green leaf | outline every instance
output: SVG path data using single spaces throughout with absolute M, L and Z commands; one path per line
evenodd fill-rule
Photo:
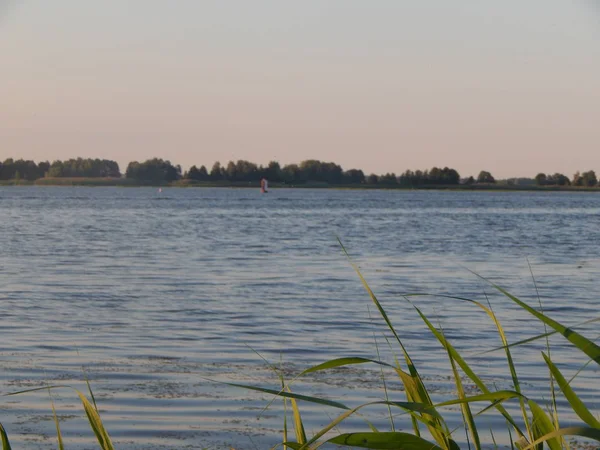
M 469 430 L 471 434 L 475 448 L 477 450 L 481 450 L 481 444 L 479 436 L 472 412 L 468 403 L 460 405 L 463 413 L 463 418 L 467 424 Z M 459 399 L 464 400 L 466 397 L 460 376 L 460 375 L 457 369 L 456 364 L 449 351 L 448 354 L 456 386 Z
M 396 370 L 404 385 L 407 398 L 408 401 L 417 402 L 433 405 L 426 387 L 406 349 L 385 311 L 356 264 L 355 265 L 351 259 L 349 254 L 339 238 L 337 239 L 348 260 L 354 269 L 365 289 L 401 348 L 405 360 L 408 367 L 409 375 L 401 371 L 399 367 Z M 447 436 L 450 434 L 449 430 L 444 420 L 440 417 L 434 417 L 428 415 L 424 418 L 431 434 L 438 443 L 447 449 L 450 444 Z M 416 435 L 419 431 L 417 423 L 413 421 Z
M 338 445 L 361 448 L 374 449 L 414 450 L 443 450 L 438 446 L 420 437 L 408 433 L 398 432 L 385 432 L 381 433 L 354 433 L 342 434 L 328 440 L 327 442 Z
M 283 445 L 285 449 L 286 446 L 294 450 L 300 450 L 304 447 L 301 444 L 293 442 L 285 442 L 281 445 Z
M 80 391 L 76 390 L 76 392 L 82 403 L 92 430 L 96 436 L 102 450 L 114 450 L 114 448 L 110 438 L 102 422 L 98 412 L 94 407 Z
M 593 439 L 600 442 L 600 430 L 595 428 L 585 427 L 569 427 L 555 430 L 541 437 L 522 450 L 531 450 L 535 447 L 548 441 L 551 439 L 555 439 L 562 436 L 578 436 Z
M 421 311 L 415 305 L 414 307 L 432 333 L 447 350 L 451 356 L 461 368 L 465 374 L 469 377 L 482 392 L 487 395 L 491 395 L 492 393 L 485 384 L 475 373 L 466 362 L 459 353 L 446 339 L 431 323 Z M 512 426 L 520 436 L 525 436 L 514 420 L 502 405 L 498 404 L 494 406 Z
M 2 450 L 11 450 L 11 448 L 7 434 L 2 424 L 0 422 L 0 439 L 2 443 Z
M 532 427 L 534 442 L 546 435 L 556 430 L 556 429 L 552 421 L 540 406 L 532 400 L 529 400 L 529 406 L 533 416 Z M 560 439 L 556 438 L 548 438 L 546 441 L 551 450 L 562 450 Z M 543 444 L 539 444 L 538 448 L 542 448 Z
M 341 403 L 320 398 L 287 392 L 280 391 L 248 385 L 224 382 L 221 382 L 221 384 L 229 385 L 229 386 L 242 388 L 256 391 L 271 394 L 277 396 L 291 398 L 299 400 L 303 400 L 309 402 L 346 410 L 350 410 L 349 407 Z
M 596 344 L 570 328 L 566 327 L 560 323 L 539 312 L 514 296 L 501 287 L 495 284 L 490 282 L 484 278 L 480 277 L 492 285 L 496 289 L 524 309 L 544 323 L 554 329 L 572 343 L 579 349 L 600 365 L 600 347 Z
M 358 357 L 344 357 L 330 360 L 326 362 L 322 363 L 305 370 L 298 375 L 298 377 L 307 374 L 319 371 L 340 367 L 350 365 L 362 364 L 367 363 L 372 363 L 393 368 L 393 366 L 389 364 L 380 361 Z
M 297 442 L 301 444 L 305 444 L 307 440 L 305 431 L 303 423 L 301 416 L 296 400 L 292 398 L 290 401 L 292 406 L 294 422 L 294 426 L 296 437 Z M 287 388 L 288 392 L 291 393 L 291 389 Z
M 552 373 L 565 397 L 570 404 L 573 410 L 584 422 L 592 427 L 600 429 L 600 423 L 589 410 L 573 390 L 558 368 L 546 354 L 542 353 L 545 360 Z
M 108 433 L 105 428 L 100 417 L 99 413 L 96 409 L 79 390 L 67 385 L 54 385 L 52 386 L 48 386 L 20 391 L 7 394 L 7 396 L 11 396 L 43 390 L 47 389 L 48 390 L 60 388 L 68 388 L 74 390 L 80 399 L 92 430 L 96 436 L 102 450 L 114 450 L 114 448 Z
M 64 450 L 64 446 L 59 421 L 53 400 L 51 400 L 51 405 L 53 414 L 53 418 L 54 420 L 57 433 L 57 438 L 59 450 Z

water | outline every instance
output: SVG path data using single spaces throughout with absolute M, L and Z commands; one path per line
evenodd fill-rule
M 413 292 L 446 293 L 491 302 L 512 342 L 543 332 L 543 328 L 467 270 L 471 269 L 503 285 L 532 305 L 538 302 L 527 260 L 531 264 L 546 313 L 570 325 L 597 316 L 597 279 L 600 272 L 600 195 L 581 193 L 274 190 L 263 196 L 257 190 L 209 189 L 91 188 L 0 188 L 0 362 L 0 394 L 57 383 L 85 390 L 84 373 L 90 380 L 104 420 L 118 449 L 185 448 L 265 448 L 281 441 L 281 406 L 279 401 L 263 412 L 271 397 L 209 381 L 241 382 L 277 389 L 278 379 L 254 350 L 274 364 L 281 365 L 290 378 L 307 367 L 339 356 L 377 357 L 376 338 L 384 360 L 391 361 L 385 330 L 336 240 L 339 235 L 383 303 L 437 401 L 454 396 L 447 359 L 402 294 Z M 489 385 L 510 389 L 511 385 L 502 353 L 480 354 L 501 344 L 491 323 L 477 307 L 447 299 L 418 297 L 413 299 L 446 334 Z M 16 448 L 56 448 L 49 393 L 45 391 L 2 398 L 0 417 Z M 295 383 L 296 392 L 333 399 L 352 406 L 384 397 L 378 368 L 364 365 L 310 376 Z M 74 392 L 61 388 L 52 392 L 69 448 L 95 448 L 93 437 Z M 516 361 L 528 395 L 542 401 L 548 398 L 547 373 L 541 355 L 543 341 L 516 349 Z M 599 408 L 598 366 L 588 366 L 574 384 L 582 398 Z M 556 337 L 553 357 L 569 377 L 586 361 Z M 301 404 L 309 435 L 340 412 L 311 404 Z M 365 409 L 368 417 L 383 429 L 388 425 L 384 408 Z M 484 427 L 502 433 L 506 426 L 496 413 L 487 413 Z M 387 380 L 393 400 L 405 399 L 391 372 Z M 366 426 L 358 417 L 340 428 L 344 431 L 365 430 Z M 597 340 L 598 325 L 581 328 L 586 335 Z M 398 429 L 409 429 L 407 417 L 398 417 Z M 459 411 L 450 410 L 450 423 L 459 424 Z

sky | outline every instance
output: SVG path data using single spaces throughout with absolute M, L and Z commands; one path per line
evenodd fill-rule
M 244 159 L 263 164 L 275 159 L 283 164 L 317 158 L 377 174 L 450 165 L 466 176 L 488 169 L 497 177 L 532 177 L 539 172 L 572 174 L 577 170 L 600 170 L 600 8 L 596 0 L 374 0 L 253 0 L 103 0 L 0 0 L 0 160 L 10 157 L 40 160 L 94 157 L 118 160 L 123 171 L 129 161 L 160 157 L 185 167 Z

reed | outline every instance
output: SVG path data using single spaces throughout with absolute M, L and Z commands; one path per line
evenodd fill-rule
M 480 436 L 489 429 L 479 424 L 483 413 L 494 411 L 507 422 L 509 442 L 500 442 L 491 434 L 495 447 L 502 446 L 522 450 L 541 450 L 546 446 L 552 450 L 569 449 L 568 437 L 580 437 L 600 442 L 600 420 L 580 398 L 571 386 L 574 377 L 567 379 L 553 360 L 548 336 L 561 334 L 582 357 L 586 364 L 600 364 L 600 347 L 588 338 L 527 304 L 500 286 L 480 277 L 486 283 L 546 327 L 546 332 L 532 338 L 510 344 L 500 322 L 489 305 L 471 299 L 446 295 L 442 297 L 469 304 L 484 311 L 498 334 L 502 345 L 495 350 L 505 351 L 507 373 L 512 379 L 513 389 L 498 390 L 486 383 L 466 361 L 445 335 L 442 329 L 435 326 L 418 307 L 412 304 L 412 298 L 429 294 L 414 294 L 403 297 L 414 307 L 415 317 L 423 321 L 448 359 L 456 389 L 457 398 L 442 402 L 434 402 L 408 350 L 388 315 L 358 268 L 340 241 L 341 247 L 360 280 L 368 296 L 391 333 L 401 359 L 389 363 L 380 360 L 379 355 L 372 359 L 352 356 L 330 360 L 306 369 L 287 383 L 282 370 L 273 365 L 269 365 L 279 378 L 279 386 L 274 389 L 234 383 L 224 383 L 232 386 L 270 394 L 282 400 L 284 405 L 282 442 L 276 447 L 297 450 L 315 450 L 327 443 L 354 448 L 420 450 L 457 450 L 459 446 L 455 435 L 458 429 L 450 429 L 444 417 L 444 407 L 457 406 L 461 408 L 468 448 L 478 450 L 483 447 Z M 385 400 L 368 402 L 352 407 L 333 400 L 295 393 L 290 389 L 293 383 L 309 374 L 357 364 L 373 364 L 400 380 L 404 389 L 398 392 L 390 391 L 384 384 Z M 520 346 L 538 339 L 546 339 L 546 350 L 541 355 L 549 370 L 552 398 L 548 411 L 539 401 L 524 394 L 511 352 Z M 75 390 L 101 450 L 114 450 L 111 439 L 102 422 L 90 384 L 86 380 L 91 401 L 81 392 Z M 315 403 L 341 412 L 330 423 L 310 436 L 306 432 L 300 409 L 302 402 Z M 363 416 L 363 410 L 374 405 L 385 405 L 390 411 L 390 430 L 379 430 Z M 557 406 L 557 395 L 561 395 L 581 422 L 579 426 L 561 427 Z M 365 429 L 350 433 L 331 433 L 336 427 L 352 416 L 361 416 L 365 422 Z M 511 399 L 519 403 L 519 416 L 512 415 L 503 404 Z M 405 417 L 412 433 L 397 431 L 394 421 Z M 463 385 L 464 376 L 478 388 L 476 395 L 467 395 Z M 8 436 L 0 423 L 0 439 L 3 450 L 11 450 Z M 62 450 L 63 440 L 53 403 L 58 448 Z M 15 395 L 45 389 L 73 388 L 66 386 L 49 386 L 8 394 Z M 487 405 L 479 411 L 474 413 L 474 407 L 483 402 Z M 584 323 L 600 322 L 598 317 Z M 393 398 L 395 394 L 402 395 L 402 399 Z
M 454 450 L 459 448 L 455 435 L 458 429 L 450 430 L 443 415 L 444 406 L 460 406 L 467 436 L 467 446 L 476 450 L 483 448 L 480 437 L 489 428 L 478 424 L 475 418 L 493 409 L 506 420 L 510 442 L 498 443 L 495 436 L 490 434 L 495 447 L 502 446 L 524 450 L 541 450 L 546 446 L 552 450 L 569 449 L 568 437 L 580 437 L 600 442 L 600 420 L 579 397 L 570 385 L 575 376 L 568 381 L 552 359 L 548 336 L 560 333 L 588 361 L 584 364 L 600 364 L 600 347 L 584 336 L 524 302 L 500 286 L 482 277 L 483 281 L 548 328 L 546 333 L 509 345 L 504 329 L 490 306 L 467 298 L 443 296 L 457 301 L 470 303 L 486 312 L 503 345 L 497 349 L 505 351 L 507 372 L 512 379 L 513 390 L 497 390 L 487 385 L 444 335 L 443 330 L 435 327 L 421 310 L 413 305 L 415 313 L 425 324 L 447 355 L 456 387 L 457 398 L 439 403 L 434 403 L 407 349 L 384 309 L 359 269 L 352 261 L 341 241 L 341 247 L 364 287 L 368 295 L 393 337 L 403 358 L 403 363 L 396 359 L 393 363 L 359 357 L 347 357 L 330 360 L 305 370 L 279 390 L 239 384 L 230 385 L 268 393 L 287 401 L 313 402 L 343 411 L 337 417 L 307 440 L 297 404 L 292 413 L 293 423 L 302 430 L 302 439 L 290 440 L 287 431 L 280 446 L 296 450 L 314 450 L 325 444 L 334 444 L 353 448 L 421 450 Z M 385 388 L 385 400 L 364 403 L 353 408 L 332 400 L 292 393 L 289 385 L 308 374 L 356 364 L 375 364 L 398 377 L 404 388 L 402 401 L 393 399 L 394 393 Z M 549 409 L 524 393 L 511 352 L 520 345 L 546 337 L 546 351 L 541 354 L 549 370 L 552 398 Z M 393 419 L 389 430 L 377 430 L 367 421 L 368 429 L 331 436 L 331 431 L 347 419 L 372 405 L 384 405 L 401 413 L 412 427 L 412 433 L 395 431 Z M 579 426 L 561 427 L 557 407 L 555 384 L 574 414 L 582 421 Z M 463 374 L 480 390 L 476 395 L 467 395 L 463 387 Z M 519 417 L 510 414 L 503 404 L 510 400 L 519 401 Z M 482 402 L 488 403 L 486 407 L 474 414 L 472 407 Z M 430 294 L 405 295 L 405 300 L 410 302 L 412 297 Z M 600 321 L 599 317 L 585 321 L 589 323 Z

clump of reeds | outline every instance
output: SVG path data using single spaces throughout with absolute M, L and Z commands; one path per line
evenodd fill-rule
M 507 421 L 510 442 L 504 444 L 513 449 L 542 450 L 545 444 L 552 450 L 557 450 L 569 447 L 567 436 L 578 436 L 600 442 L 600 422 L 575 392 L 568 381 L 551 358 L 548 340 L 547 349 L 542 355 L 551 375 L 550 379 L 552 396 L 549 413 L 535 400 L 526 396 L 523 392 L 510 349 L 524 342 L 509 344 L 502 326 L 490 306 L 470 299 L 446 296 L 479 307 L 489 316 L 501 340 L 513 386 L 513 390 L 497 390 L 485 384 L 440 330 L 414 305 L 415 313 L 421 318 L 448 356 L 456 388 L 457 398 L 439 403 L 433 403 L 431 396 L 399 335 L 388 316 L 356 265 L 350 261 L 372 301 L 397 343 L 403 362 L 397 359 L 391 364 L 375 359 L 352 357 L 334 359 L 304 370 L 294 380 L 311 373 L 357 364 L 374 364 L 393 372 L 402 382 L 405 400 L 392 399 L 386 389 L 386 400 L 365 403 L 352 408 L 337 401 L 293 393 L 289 383 L 285 382 L 283 374 L 275 368 L 280 378 L 280 388 L 273 389 L 229 383 L 228 384 L 274 395 L 284 400 L 284 428 L 282 448 L 297 450 L 314 450 L 327 443 L 356 448 L 419 450 L 455 450 L 459 447 L 442 413 L 444 406 L 460 405 L 467 435 L 468 446 L 478 450 L 482 448 L 480 432 L 474 417 L 493 409 Z M 489 282 L 493 288 L 552 330 L 525 341 L 547 337 L 552 334 L 560 334 L 572 344 L 574 349 L 589 358 L 588 363 L 600 364 L 600 347 L 584 336 L 533 308 L 496 284 Z M 330 432 L 345 420 L 371 405 L 386 405 L 390 411 L 391 431 L 378 430 L 367 420 L 369 430 L 340 434 L 330 437 Z M 309 438 L 306 433 L 298 404 L 301 401 L 319 404 L 343 411 L 339 416 Z M 102 450 L 113 450 L 113 444 L 102 422 L 89 382 L 90 402 L 82 392 L 76 390 L 92 429 Z M 581 422 L 581 426 L 561 427 L 557 408 L 555 384 Z M 392 409 L 397 409 L 410 418 L 412 433 L 395 431 Z M 478 395 L 466 395 L 461 377 L 461 372 L 479 389 Z M 502 404 L 514 398 L 519 402 L 520 417 L 513 417 Z M 11 449 L 6 432 L 0 423 L 0 438 L 3 450 Z M 58 419 L 54 411 L 59 450 L 64 448 Z M 294 435 L 288 432 L 288 404 L 291 410 Z M 474 403 L 486 402 L 488 406 L 477 412 L 473 411 Z M 19 392 L 12 395 L 44 389 L 56 389 L 63 386 L 50 386 Z M 591 318 L 587 323 L 600 321 L 600 318 Z
M 449 360 L 458 396 L 453 400 L 434 403 L 405 346 L 385 311 L 365 279 L 340 242 L 345 253 L 398 346 L 403 362 L 396 359 L 392 365 L 379 360 L 354 357 L 333 359 L 303 371 L 293 381 L 306 374 L 357 364 L 374 364 L 392 371 L 400 380 L 403 386 L 405 399 L 399 400 L 391 399 L 386 388 L 386 400 L 365 403 L 352 408 L 336 401 L 292 393 L 289 383 L 285 383 L 281 376 L 281 389 L 268 389 L 255 386 L 233 385 L 275 395 L 284 400 L 284 433 L 282 447 L 297 450 L 314 450 L 327 443 L 356 448 L 422 450 L 454 450 L 459 448 L 454 436 L 456 430 L 451 430 L 444 419 L 442 407 L 454 405 L 460 406 L 467 435 L 466 439 L 468 447 L 477 450 L 482 448 L 479 428 L 474 418 L 492 409 L 503 417 L 508 425 L 509 442 L 503 445 L 522 450 L 542 450 L 545 444 L 552 450 L 569 448 L 568 436 L 579 436 L 600 442 L 600 422 L 570 386 L 572 379 L 568 381 L 551 358 L 548 336 L 559 333 L 570 342 L 576 350 L 589 359 L 587 363 L 600 364 L 600 347 L 573 329 L 567 327 L 530 306 L 499 286 L 486 280 L 492 287 L 543 324 L 549 331 L 525 342 L 545 337 L 547 349 L 541 354 L 549 370 L 552 396 L 548 413 L 537 401 L 523 393 L 510 349 L 524 342 L 509 344 L 501 324 L 490 306 L 470 299 L 446 296 L 481 308 L 490 318 L 501 340 L 513 386 L 513 390 L 497 390 L 485 384 L 445 336 L 442 330 L 435 327 L 419 308 L 413 305 L 415 312 L 439 342 Z M 379 430 L 367 421 L 368 430 L 330 436 L 330 432 L 347 419 L 367 407 L 378 404 L 387 406 L 390 410 L 391 430 Z M 325 405 L 344 412 L 308 439 L 298 407 L 297 400 Z M 557 407 L 555 384 L 581 422 L 579 426 L 561 427 Z M 392 409 L 400 410 L 410 419 L 411 433 L 395 431 Z M 467 395 L 463 387 L 461 372 L 479 389 L 478 395 Z M 519 402 L 519 417 L 513 417 L 502 404 L 511 398 Z M 295 434 L 293 439 L 288 434 L 287 403 L 291 403 L 291 413 Z M 473 411 L 474 403 L 486 402 L 488 406 L 477 412 Z M 586 322 L 599 322 L 600 318 L 593 318 Z M 499 447 L 492 433 L 495 448 Z

